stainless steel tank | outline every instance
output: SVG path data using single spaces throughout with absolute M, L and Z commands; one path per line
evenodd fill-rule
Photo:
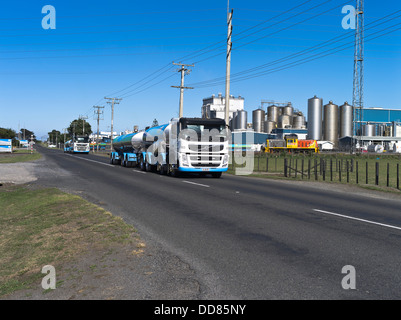
M 305 126 L 305 118 L 303 114 L 301 113 L 297 113 L 299 114 L 295 114 L 293 118 L 293 123 L 292 121 L 293 128 L 298 129 L 303 129 Z
M 373 124 L 365 124 L 363 127 L 363 136 L 368 136 L 370 137 L 375 136 L 375 125 Z
M 261 109 L 257 109 L 252 112 L 252 126 L 255 132 L 260 132 L 258 133 L 264 132 L 265 113 L 265 111 Z
M 268 119 L 267 120 L 273 121 L 277 123 L 278 122 L 279 114 L 279 107 L 272 105 L 273 106 L 269 106 L 267 110 L 268 115 Z
M 308 139 L 315 140 L 321 140 L 322 136 L 322 111 L 323 101 L 322 99 L 317 97 L 318 96 L 314 96 L 314 97 L 308 100 Z
M 247 128 L 247 111 L 243 110 L 239 110 L 236 119 L 236 129 L 239 130 L 246 130 Z
M 291 104 L 286 105 L 288 106 L 283 107 L 282 112 L 283 115 L 286 115 L 293 116 L 294 110 Z
M 287 128 L 292 126 L 292 116 L 284 114 L 279 117 L 278 127 L 281 128 Z
M 348 136 L 353 136 L 353 107 L 348 104 L 349 103 L 345 102 L 344 105 L 340 106 L 340 134 L 339 136 L 340 138 Z
M 269 134 L 273 131 L 272 130 L 276 128 L 276 122 L 270 120 L 266 120 L 264 126 L 264 132 Z
M 236 112 L 233 112 L 232 125 L 231 131 L 232 130 L 238 129 L 237 128 L 237 121 L 238 111 L 234 111 Z
M 324 117 L 323 122 L 324 120 L 323 129 L 323 136 L 324 140 L 330 141 L 335 145 L 333 146 L 338 146 L 338 138 L 339 134 L 338 125 L 338 105 L 336 105 L 331 101 L 326 105 L 324 107 Z

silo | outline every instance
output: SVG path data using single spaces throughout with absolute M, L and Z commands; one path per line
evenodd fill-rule
M 233 114 L 231 128 L 232 131 L 237 129 L 237 119 L 238 111 L 237 111 L 233 112 Z
M 267 120 L 273 121 L 277 123 L 278 122 L 279 114 L 279 108 L 277 106 L 273 105 L 271 106 L 269 106 L 267 111 L 268 113 L 268 118 Z
M 278 127 L 281 128 L 291 127 L 292 125 L 292 116 L 285 114 L 284 114 L 280 116 L 279 117 Z
M 264 132 L 269 134 L 273 131 L 272 130 L 276 128 L 276 122 L 270 120 L 266 120 L 264 126 Z
M 315 140 L 321 140 L 322 136 L 322 109 L 323 101 L 322 99 L 315 96 L 314 97 L 308 100 L 308 139 Z
M 323 138 L 328 141 L 333 142 L 334 146 L 338 146 L 338 133 L 339 135 L 338 126 L 338 105 L 336 105 L 331 101 L 326 105 L 324 107 L 324 117 L 323 122 L 324 120 L 323 129 Z
M 283 107 L 283 109 L 282 114 L 285 115 L 293 116 L 294 110 L 291 104 L 286 105 L 288 106 Z
M 363 136 L 367 136 L 370 137 L 375 136 L 375 125 L 371 124 L 365 124 L 363 127 Z
M 305 119 L 304 115 L 300 112 L 296 114 L 295 114 L 293 118 L 293 128 L 297 129 L 301 129 L 305 128 Z
M 353 107 L 351 106 L 346 102 L 345 101 L 344 105 L 340 106 L 340 138 L 347 136 L 353 136 Z
M 264 132 L 264 131 L 265 111 L 261 109 L 257 109 L 252 112 L 252 126 L 255 132 Z
M 246 130 L 247 128 L 247 111 L 243 110 L 239 110 L 237 114 L 236 121 L 236 129 L 239 130 Z

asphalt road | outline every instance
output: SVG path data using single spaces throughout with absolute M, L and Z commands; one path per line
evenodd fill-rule
M 76 187 L 90 199 L 133 224 L 146 241 L 156 242 L 187 263 L 195 270 L 201 284 L 202 298 L 213 299 L 401 299 L 401 201 L 331 190 L 322 183 L 320 188 L 313 187 L 306 183 L 300 184 L 223 174 L 221 179 L 191 176 L 174 178 L 108 164 L 108 159 L 93 155 L 69 155 L 57 150 L 51 150 L 38 147 L 38 151 L 42 152 L 51 166 L 71 175 Z M 355 289 L 344 289 L 342 285 L 343 278 L 350 275 L 342 272 L 343 266 L 354 266 L 356 276 Z M 48 184 L 66 188 L 62 179 L 49 179 Z

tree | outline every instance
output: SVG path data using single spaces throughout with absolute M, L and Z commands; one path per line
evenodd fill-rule
M 69 127 L 67 128 L 69 136 L 73 137 L 75 134 L 75 136 L 86 135 L 90 135 L 92 132 L 91 126 L 86 120 L 80 119 L 76 119 L 71 122 Z
M 12 139 L 12 145 L 14 146 L 18 146 L 19 144 L 19 143 L 16 138 L 17 133 L 12 129 L 10 128 L 0 128 L 0 139 Z
M 49 140 L 52 143 L 57 144 L 63 141 L 61 140 L 64 140 L 64 137 L 65 136 L 61 135 L 60 131 L 54 129 L 50 132 L 48 132 Z
M 157 127 L 159 125 L 157 120 L 156 117 L 153 121 L 151 128 L 152 127 Z
M 32 135 L 33 137 L 33 139 L 36 143 L 36 137 L 33 131 L 31 131 L 25 128 L 22 128 L 19 133 L 22 140 L 28 140 L 30 141 Z
M 0 128 L 0 139 L 15 139 L 16 137 L 16 132 L 10 128 Z

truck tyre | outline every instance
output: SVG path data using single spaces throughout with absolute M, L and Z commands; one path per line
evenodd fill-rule
M 147 172 L 151 172 L 152 171 L 152 167 L 146 160 L 145 167 L 145 171 Z
M 214 172 L 213 174 L 212 172 L 212 177 L 215 178 L 220 178 L 222 174 L 222 172 Z
M 145 171 L 146 170 L 145 163 L 143 157 L 141 157 L 140 160 L 140 169 L 141 171 Z

